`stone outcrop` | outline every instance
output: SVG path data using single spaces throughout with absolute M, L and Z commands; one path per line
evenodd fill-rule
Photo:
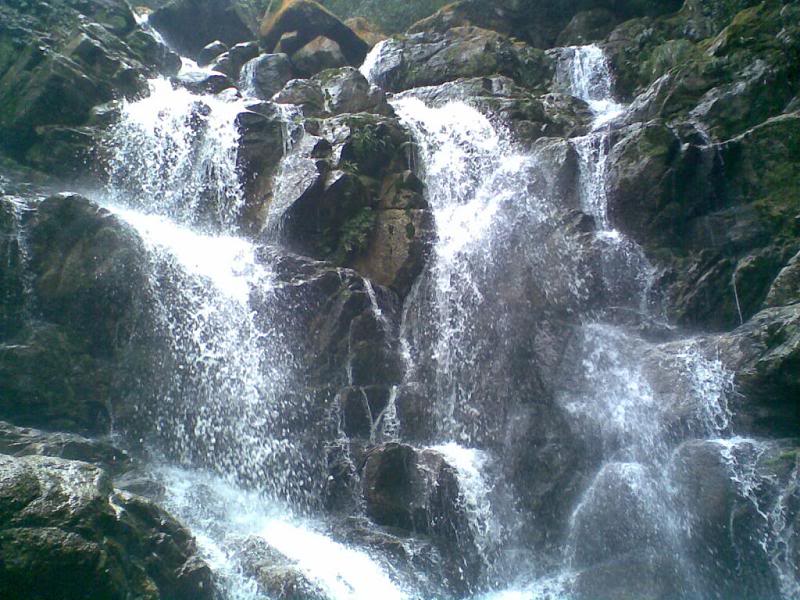
M 381 46 L 380 53 L 381 60 L 371 73 L 373 80 L 386 90 L 396 92 L 416 87 L 437 85 L 460 78 L 505 75 L 526 88 L 542 90 L 547 88 L 553 76 L 553 62 L 541 51 L 511 40 L 505 36 L 493 31 L 472 27 L 456 27 L 440 33 L 427 31 L 388 40 Z
M 357 269 L 364 275 L 402 295 L 406 294 L 424 263 L 432 229 L 432 221 L 422 194 L 422 183 L 412 174 L 407 172 L 407 154 L 408 138 L 394 118 L 382 92 L 370 87 L 362 75 L 350 67 L 336 71 L 326 71 L 303 85 L 302 92 L 305 97 L 303 109 L 312 114 L 334 115 L 307 129 L 290 159 L 298 178 L 282 180 L 280 188 L 275 190 L 267 213 L 267 229 L 280 231 L 291 248 L 310 256 Z M 275 99 L 300 100 L 295 93 L 302 91 L 291 82 Z
M 178 58 L 138 25 L 127 3 L 114 0 L 84 3 L 60 0 L 42 7 L 34 3 L 4 4 L 0 9 L 0 100 L 0 146 L 7 153 L 53 174 L 74 177 L 91 175 L 93 165 L 90 151 L 96 140 L 91 131 L 81 128 L 89 124 L 92 108 L 117 98 L 132 98 L 146 91 L 146 78 L 160 72 L 175 72 L 179 66 Z M 75 160 L 75 151 L 83 151 L 85 155 Z
M 25 261 L 30 291 L 22 278 L 8 281 L 9 293 L 20 294 L 20 306 L 9 324 L 0 352 L 0 415 L 19 424 L 71 431 L 103 432 L 108 426 L 115 357 L 127 346 L 138 319 L 142 316 L 141 295 L 146 288 L 145 269 L 146 257 L 139 238 L 117 219 L 82 197 L 65 194 L 43 200 L 27 217 L 25 239 L 19 230 L 13 231 L 11 239 L 23 240 L 27 250 Z

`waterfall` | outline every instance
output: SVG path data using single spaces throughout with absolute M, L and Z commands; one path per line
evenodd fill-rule
M 756 493 L 769 486 L 756 468 L 764 452 L 761 442 L 735 437 L 731 424 L 732 375 L 697 340 L 680 338 L 652 308 L 654 271 L 641 248 L 614 228 L 608 217 L 607 173 L 613 130 L 626 108 L 614 101 L 609 64 L 599 46 L 560 49 L 555 85 L 587 103 L 593 115 L 587 135 L 569 140 L 540 140 L 523 150 L 508 130 L 468 98 L 436 105 L 422 89 L 395 95 L 390 103 L 415 142 L 415 161 L 437 229 L 429 262 L 405 300 L 400 324 L 394 322 L 381 291 L 365 280 L 362 291 L 382 332 L 399 331 L 407 368 L 402 382 L 392 382 L 384 407 L 374 410 L 364 389 L 360 389 L 370 421 L 369 440 L 361 448 L 343 432 L 341 390 L 320 401 L 308 391 L 298 315 L 305 307 L 287 305 L 279 272 L 278 218 L 291 202 L 294 183 L 318 176 L 317 165 L 298 151 L 317 141 L 304 132 L 297 107 L 278 108 L 284 118 L 284 156 L 276 171 L 267 229 L 258 243 L 236 236 L 246 199 L 238 168 L 239 133 L 235 121 L 247 104 L 235 94 L 194 94 L 163 79 L 152 80 L 148 98 L 122 104 L 120 122 L 109 132 L 110 179 L 104 204 L 137 231 L 149 256 L 149 330 L 138 332 L 153 349 L 152 357 L 131 356 L 127 425 L 147 452 L 153 474 L 165 487 L 165 506 L 191 528 L 227 599 L 256 600 L 271 582 L 291 584 L 301 597 L 347 600 L 374 598 L 568 599 L 610 563 L 627 565 L 643 577 L 666 578 L 673 598 L 706 598 L 705 574 L 691 553 L 694 523 L 681 474 L 683 452 L 706 451 L 724 467 L 725 480 L 753 510 L 761 557 L 777 577 L 784 599 L 798 595 L 786 506 L 795 500 L 799 470 L 792 471 L 792 488 L 766 502 Z M 442 555 L 411 535 L 364 524 L 363 498 L 353 498 L 354 512 L 345 516 L 328 514 L 322 507 L 332 447 L 340 451 L 355 474 L 372 444 L 403 440 L 402 403 L 406 390 L 415 388 L 430 406 L 432 435 L 417 450 L 439 454 L 457 482 L 456 508 L 466 516 L 466 531 L 455 531 L 458 558 L 475 554 L 478 560 L 458 563 L 463 590 L 446 589 Z M 387 44 L 378 44 L 360 69 L 373 83 Z M 560 185 L 560 171 L 569 171 L 575 193 Z M 578 170 L 555 157 L 576 155 Z M 671 342 L 641 334 L 654 328 Z M 352 364 L 348 362 L 346 383 L 353 388 Z
M 391 103 L 416 140 L 418 164 L 436 220 L 437 238 L 432 259 L 406 303 L 402 332 L 409 359 L 409 382 L 421 384 L 433 401 L 440 450 L 448 448 L 463 486 L 474 493 L 467 501 L 478 536 L 491 543 L 490 522 L 511 533 L 501 541 L 510 550 L 520 532 L 479 482 L 486 480 L 480 460 L 464 468 L 464 456 L 499 456 L 519 450 L 508 442 L 507 432 L 525 411 L 517 394 L 529 385 L 503 350 L 507 340 L 538 321 L 520 316 L 539 310 L 552 312 L 564 305 L 578 314 L 565 355 L 574 371 L 556 376 L 555 401 L 569 423 L 569 430 L 594 449 L 595 470 L 570 512 L 559 567 L 523 577 L 515 587 L 498 586 L 486 598 L 566 598 L 610 551 L 635 554 L 653 569 L 653 578 L 665 573 L 677 598 L 705 597 L 709 590 L 687 548 L 691 541 L 691 526 L 682 504 L 683 490 L 671 471 L 675 452 L 687 440 L 732 439 L 728 398 L 732 391 L 732 374 L 690 338 L 668 343 L 648 341 L 636 332 L 646 323 L 661 323 L 664 317 L 651 309 L 654 270 L 639 247 L 609 222 L 606 177 L 613 126 L 626 109 L 612 98 L 613 84 L 605 55 L 597 45 L 562 49 L 555 81 L 564 91 L 588 103 L 593 115 L 590 133 L 570 141 L 579 158 L 580 207 L 594 218 L 598 277 L 604 284 L 601 305 L 592 304 L 587 277 L 576 257 L 580 250 L 568 236 L 551 236 L 565 198 L 532 183 L 547 165 L 541 146 L 526 154 L 518 150 L 503 127 L 466 102 L 451 101 L 443 105 L 425 104 L 426 93 L 413 90 L 395 96 Z M 765 524 L 761 546 L 788 599 L 797 576 L 787 574 L 785 522 L 781 521 L 785 499 L 778 499 L 768 510 L 756 507 Z M 751 475 L 741 477 L 739 461 L 729 474 L 743 499 L 754 495 L 737 481 L 752 479 L 757 457 L 742 455 Z M 545 301 L 531 305 L 532 290 L 523 284 L 531 272 L 538 272 Z M 382 54 L 380 47 L 369 56 L 362 71 L 370 75 Z M 494 380 L 517 376 L 513 392 Z M 721 458 L 733 464 L 722 443 Z M 631 311 L 620 324 L 620 309 Z M 501 559 L 514 564 L 513 553 Z
M 407 596 L 387 573 L 391 565 L 334 540 L 330 525 L 307 516 L 318 513 L 326 480 L 325 445 L 332 422 L 317 422 L 315 399 L 301 394 L 293 309 L 284 302 L 268 251 L 234 234 L 245 198 L 237 167 L 239 139 L 235 117 L 246 108 L 245 102 L 232 95 L 194 94 L 163 79 L 151 80 L 149 97 L 123 104 L 120 121 L 109 132 L 110 176 L 104 204 L 137 231 L 148 253 L 150 278 L 147 296 L 152 303 L 147 331 L 140 331 L 151 355 L 143 366 L 132 356 L 129 405 L 134 408 L 120 417 L 150 453 L 154 475 L 164 483 L 166 506 L 193 530 L 203 555 L 215 571 L 224 598 L 240 600 L 263 598 L 257 569 L 249 563 L 253 543 L 285 562 L 285 575 L 322 598 L 356 600 L 379 597 L 401 599 Z M 294 123 L 297 109 L 285 106 L 285 152 L 302 133 Z M 387 414 L 384 427 L 390 432 L 392 416 Z

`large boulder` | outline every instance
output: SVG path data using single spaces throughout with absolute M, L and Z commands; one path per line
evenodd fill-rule
M 292 54 L 316 38 L 324 37 L 336 42 L 347 61 L 354 66 L 361 65 L 369 49 L 369 45 L 330 12 L 313 0 L 291 0 L 285 2 L 274 15 L 266 15 L 260 30 L 260 43 L 267 52 L 272 52 L 285 33 L 297 32 L 289 48 L 282 46 L 287 53 Z
M 73 598 L 101 597 L 114 598 L 213 598 L 214 592 L 209 569 L 196 555 L 196 545 L 188 532 L 164 512 L 144 499 L 114 490 L 105 472 L 89 463 L 39 456 L 13 457 L 0 454 L 0 512 L 3 516 L 0 537 L 3 559 L 0 563 L 0 590 L 4 597 Z
M 800 422 L 800 383 L 796 375 L 800 366 L 800 306 L 795 304 L 790 306 L 766 309 L 756 314 L 746 323 L 732 332 L 710 339 L 711 348 L 717 348 L 722 361 L 735 375 L 737 393 L 731 400 L 736 424 L 739 430 L 757 435 L 794 435 Z
M 419 20 L 429 16 L 448 2 L 447 0 L 417 0 L 413 2 L 408 2 L 401 0 L 360 0 L 356 2 L 352 0 L 321 0 L 320 3 L 342 18 L 346 18 L 348 23 L 357 22 L 350 26 L 359 33 L 365 40 L 369 41 L 355 25 L 359 21 L 367 21 L 370 25 L 369 29 L 376 29 L 390 34 L 401 33 L 414 23 Z
M 87 199 L 73 194 L 63 194 L 50 197 L 39 204 L 29 226 L 30 268 L 34 276 L 33 286 L 38 308 L 45 319 L 72 329 L 90 343 L 91 354 L 105 357 L 125 344 L 130 337 L 142 306 L 141 292 L 147 287 L 147 259 L 143 245 L 134 231 L 105 209 L 100 208 Z
M 25 301 L 24 264 L 24 250 L 22 238 L 21 223 L 23 212 L 23 206 L 10 197 L 1 196 L 0 201 L 0 264 L 4 264 L 4 268 L 0 274 L 0 340 L 5 340 L 15 335 L 23 325 Z
M 785 527 L 792 527 L 798 518 L 796 502 L 787 501 L 787 482 L 797 474 L 796 444 L 789 440 L 782 442 L 766 442 L 743 438 L 735 438 L 728 440 L 686 442 L 676 450 L 669 468 L 669 476 L 678 490 L 678 510 L 684 515 L 687 538 L 685 546 L 695 568 L 696 584 L 702 593 L 710 593 L 717 597 L 742 594 L 749 596 L 780 597 L 780 572 L 794 560 L 790 551 L 785 558 L 772 559 L 779 554 Z M 774 511 L 780 511 L 780 523 L 772 522 Z
M 515 142 L 534 152 L 538 152 L 532 145 L 541 138 L 570 138 L 587 133 L 593 116 L 586 103 L 569 95 L 557 93 L 538 95 L 517 84 L 509 77 L 501 75 L 459 79 L 435 86 L 413 89 L 409 94 L 424 101 L 427 106 L 440 107 L 452 102 L 461 102 L 468 97 L 470 104 L 478 107 L 502 127 L 510 132 Z M 574 181 L 578 163 L 572 163 L 569 177 Z M 562 140 L 561 145 L 571 145 Z
M 35 429 L 18 427 L 0 420 L 0 453 L 18 457 L 27 456 L 47 456 L 89 463 L 102 468 L 113 475 L 123 473 L 131 468 L 133 462 L 128 453 L 114 446 L 108 440 L 87 438 L 75 434 L 59 432 L 53 433 Z
M 601 10 L 610 11 L 613 17 L 621 21 L 637 16 L 669 13 L 680 8 L 681 0 L 670 0 L 659 2 L 643 0 L 501 0 L 488 7 L 482 0 L 462 0 L 445 6 L 432 16 L 412 26 L 411 30 L 434 29 L 442 31 L 454 26 L 473 25 L 496 30 L 519 38 L 536 47 L 546 49 L 554 46 L 560 33 L 579 12 L 591 10 Z
M 510 39 L 494 31 L 472 27 L 457 27 L 441 33 L 428 31 L 390 39 L 382 43 L 379 49 L 379 59 L 372 68 L 370 79 L 388 91 L 399 91 L 422 86 L 437 85 L 460 78 L 491 76 L 497 74 L 509 77 L 522 86 L 531 89 L 545 90 L 552 78 L 554 65 L 551 59 L 541 51 Z
M 275 54 L 262 54 L 246 63 L 242 69 L 241 82 L 246 92 L 262 100 L 269 100 L 285 86 L 293 77 L 292 65 L 287 55 L 279 53 Z
M 51 197 L 28 208 L 25 243 L 29 253 L 26 264 L 30 292 L 23 297 L 33 312 L 17 315 L 13 330 L 0 351 L 1 392 L 0 411 L 2 416 L 19 424 L 72 431 L 105 432 L 110 424 L 111 385 L 116 373 L 115 362 L 127 348 L 140 317 L 146 312 L 143 295 L 147 287 L 145 250 L 136 234 L 109 213 L 82 197 L 66 194 Z
M 431 449 L 417 449 L 408 445 L 391 442 L 370 449 L 364 459 L 361 475 L 366 514 L 376 523 L 413 533 L 430 535 L 440 546 L 443 553 L 452 563 L 443 565 L 444 574 L 455 588 L 465 592 L 477 581 L 484 566 L 477 551 L 475 533 L 470 524 L 464 493 L 460 486 L 456 470 L 439 451 Z
M 293 168 L 291 176 L 280 178 L 269 207 L 267 227 L 280 233 L 292 249 L 315 258 L 328 260 L 339 265 L 356 268 L 365 276 L 404 296 L 423 267 L 432 234 L 432 220 L 422 195 L 422 185 L 407 169 L 406 149 L 408 138 L 396 119 L 367 113 L 352 114 L 346 113 L 320 122 L 314 133 L 308 130 L 288 160 Z M 364 78 L 353 69 L 321 74 L 319 84 L 324 91 L 324 108 L 333 111 L 362 109 L 385 106 L 381 93 L 369 89 Z
M 194 57 L 207 45 L 218 40 L 229 46 L 255 39 L 255 33 L 249 26 L 249 21 L 240 4 L 231 0 L 173 0 L 154 12 L 148 17 L 151 24 L 180 52 Z

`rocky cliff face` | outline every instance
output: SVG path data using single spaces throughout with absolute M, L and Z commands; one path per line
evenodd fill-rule
M 11 598 L 157 597 L 210 598 L 244 584 L 276 598 L 350 598 L 277 537 L 243 530 L 205 482 L 192 495 L 159 472 L 161 462 L 209 470 L 324 521 L 336 542 L 381 558 L 389 587 L 411 597 L 470 597 L 517 587 L 577 598 L 793 598 L 799 588 L 797 539 L 800 404 L 800 4 L 787 0 L 701 2 L 465 0 L 453 3 L 295 2 L 257 26 L 258 3 L 188 0 L 152 3 L 150 19 L 115 0 L 8 1 L 0 9 L 0 418 L 0 595 Z M 198 554 L 237 565 L 213 574 Z M 378 585 L 372 571 L 355 583 L 338 573 L 351 586 Z M 191 538 L 198 530 L 217 555 Z

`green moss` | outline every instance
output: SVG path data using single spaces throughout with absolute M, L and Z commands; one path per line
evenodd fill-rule
M 640 70 L 640 77 L 646 81 L 654 81 L 666 73 L 676 68 L 684 68 L 688 64 L 697 64 L 703 62 L 705 57 L 698 46 L 687 40 L 670 40 L 656 47 L 649 56 L 642 64 Z
M 365 207 L 360 210 L 351 218 L 343 224 L 340 233 L 339 243 L 340 249 L 344 254 L 348 256 L 362 252 L 366 249 L 369 238 L 375 223 L 375 215 L 373 210 L 369 207 Z

